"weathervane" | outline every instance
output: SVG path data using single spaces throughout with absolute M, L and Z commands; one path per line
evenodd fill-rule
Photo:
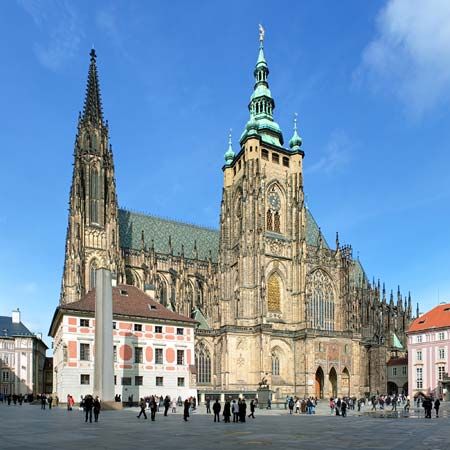
M 265 30 L 264 29 L 262 25 L 260 23 L 259 25 L 259 39 L 261 43 L 264 41 Z

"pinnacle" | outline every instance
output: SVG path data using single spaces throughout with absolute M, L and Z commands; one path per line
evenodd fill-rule
M 94 49 L 91 49 L 90 54 L 90 62 L 86 92 L 82 118 L 84 122 L 89 122 L 96 125 L 101 124 L 103 125 L 103 116 L 100 92 L 96 62 L 96 53 Z

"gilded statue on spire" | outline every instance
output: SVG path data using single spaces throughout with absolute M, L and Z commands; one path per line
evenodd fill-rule
M 262 25 L 260 23 L 259 25 L 259 39 L 261 43 L 264 41 L 265 30 L 264 29 Z

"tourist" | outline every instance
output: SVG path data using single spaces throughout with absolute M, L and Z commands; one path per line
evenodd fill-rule
M 404 406 L 404 410 L 405 414 L 407 412 L 409 412 L 410 408 L 410 400 L 408 397 Z
M 231 405 L 229 399 L 227 399 L 224 405 L 223 414 L 225 424 L 226 423 L 230 423 L 231 409 Z
M 95 422 L 98 422 L 98 418 L 100 413 L 101 407 L 100 401 L 98 396 L 96 396 L 93 403 L 94 417 Z
M 345 400 L 342 400 L 341 405 L 341 412 L 342 417 L 346 417 L 347 413 L 347 404 Z
M 92 412 L 94 400 L 91 394 L 88 395 L 87 394 L 83 400 L 83 405 L 85 413 L 85 422 L 87 422 L 89 417 L 89 422 L 92 423 Z
M 251 400 L 250 405 L 250 415 L 249 413 L 248 417 L 252 417 L 253 419 L 255 418 L 254 414 L 255 410 L 255 405 L 254 400 Z
M 172 408 L 172 413 L 176 413 L 177 402 L 175 398 L 175 396 L 172 400 L 171 404 Z
M 221 406 L 217 398 L 215 402 L 213 405 L 214 418 L 214 422 L 220 422 L 220 415 L 219 415 L 221 410 Z
M 147 416 L 145 411 L 146 407 L 146 403 L 144 399 L 145 398 L 141 398 L 139 403 L 140 411 L 139 415 L 137 415 L 137 418 L 140 419 L 140 416 L 143 415 L 144 415 L 144 419 L 147 419 Z
M 440 417 L 439 416 L 440 400 L 437 398 L 434 403 L 434 408 L 436 412 L 436 418 Z
M 331 396 L 329 403 L 330 411 L 331 415 L 334 415 L 335 405 L 334 399 Z
M 56 394 L 55 399 L 56 408 L 57 407 L 59 407 L 59 398 Z
M 427 418 L 431 419 L 432 402 L 431 398 L 427 397 L 425 397 L 422 401 L 422 405 L 424 409 L 425 413 L 425 418 Z
M 151 418 L 152 421 L 155 421 L 156 414 L 158 407 L 159 402 L 156 400 L 155 396 L 152 396 L 150 400 L 150 404 Z
M 41 394 L 41 409 L 45 410 L 46 408 L 46 398 L 44 394 Z
M 170 405 L 170 398 L 167 394 L 166 397 L 164 399 L 164 416 L 168 416 L 167 415 Z
M 289 409 L 289 414 L 292 414 L 293 413 L 294 405 L 294 399 L 291 397 L 289 401 L 289 405 L 288 403 Z
M 207 397 L 206 400 L 206 413 L 210 414 L 211 412 L 211 410 L 210 405 L 211 401 L 209 397 Z
M 270 398 L 267 400 L 267 409 L 271 409 L 271 406 L 272 402 Z
M 301 409 L 301 403 L 299 398 L 298 397 L 295 403 L 295 413 L 299 413 Z
M 236 399 L 235 401 L 233 398 L 231 407 L 233 416 L 233 423 L 237 423 L 239 418 L 239 406 L 237 402 L 236 404 Z
M 187 398 L 184 402 L 184 411 L 183 415 L 184 421 L 188 421 L 189 413 L 190 403 L 188 399 Z
M 239 412 L 240 422 L 246 422 L 246 413 L 247 405 L 244 397 L 242 400 L 239 408 Z
M 51 395 L 51 394 L 49 395 L 47 400 L 48 400 L 49 409 L 52 409 L 52 405 L 53 399 Z

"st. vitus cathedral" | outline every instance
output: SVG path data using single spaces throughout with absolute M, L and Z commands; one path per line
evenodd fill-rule
M 368 279 L 358 259 L 353 258 L 351 246 L 340 245 L 337 235 L 335 245 L 329 246 L 305 203 L 303 184 L 303 150 L 296 124 L 288 146 L 284 145 L 283 135 L 273 116 L 275 105 L 268 83 L 269 68 L 265 58 L 262 32 L 254 75 L 255 83 L 248 107 L 250 117 L 240 138 L 238 152 L 234 152 L 230 141 L 223 168 L 223 184 L 219 231 L 133 212 L 118 207 L 112 149 L 109 140 L 108 124 L 103 117 L 95 53 L 92 49 L 83 114 L 79 118 L 76 138 L 63 278 L 60 302 L 65 304 L 79 300 L 95 285 L 95 269 L 106 266 L 116 275 L 118 282 L 134 285 L 147 292 L 168 308 L 197 319 L 199 324 L 196 334 L 196 381 L 200 393 L 253 392 L 264 377 L 278 399 L 292 394 L 324 397 L 386 392 L 387 374 L 386 363 L 393 352 L 405 352 L 405 332 L 412 318 L 411 298 L 402 298 L 399 288 L 395 300 L 392 291 L 388 300 L 384 287 Z

